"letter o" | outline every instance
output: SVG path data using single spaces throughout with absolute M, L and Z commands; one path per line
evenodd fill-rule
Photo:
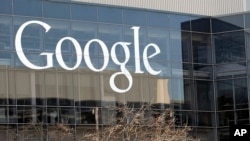
M 109 54 L 106 44 L 102 41 L 98 39 L 93 39 L 89 41 L 88 41 L 86 45 L 85 44 L 84 52 L 84 56 L 86 64 L 92 71 L 98 72 L 102 71 L 107 67 L 109 60 Z M 96 69 L 93 65 L 90 59 L 89 50 L 91 42 L 92 44 L 93 42 L 97 42 L 100 45 L 104 55 L 105 55 L 104 57 L 104 61 L 103 65 L 100 69 Z
M 79 43 L 74 38 L 70 37 L 65 37 L 61 39 L 60 39 L 56 46 L 55 54 L 58 62 L 62 68 L 66 69 L 67 70 L 73 70 L 77 68 L 80 64 L 82 60 L 82 51 Z M 74 67 L 72 68 L 68 67 L 64 62 L 62 57 L 61 48 L 62 42 L 65 40 L 70 40 L 73 44 L 75 48 L 77 56 L 76 54 L 76 63 Z

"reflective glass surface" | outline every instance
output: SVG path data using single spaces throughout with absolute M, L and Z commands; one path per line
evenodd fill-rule
M 226 16 L 225 16 L 212 19 L 212 29 L 213 33 L 219 32 L 223 32 L 235 30 L 239 30 L 244 28 L 244 25 L 243 14 L 238 15 Z
M 233 32 L 218 34 L 214 34 L 213 37 L 213 42 L 215 45 L 215 51 L 216 63 L 222 63 L 233 62 L 244 61 L 246 57 L 245 56 L 245 45 L 244 32 L 242 31 L 238 32 Z
M 98 9 L 98 20 L 99 22 L 112 23 L 117 23 L 121 24 L 122 22 L 122 9 L 116 8 L 105 7 L 101 7 L 99 8 Z
M 42 15 L 42 1 L 38 0 L 13 0 L 13 4 L 14 14 L 17 15 L 32 16 L 41 17 Z
M 11 14 L 12 12 L 12 1 L 10 0 L 2 0 L 0 6 L 0 13 L 3 14 Z
M 2 0 L 0 6 L 0 126 L 13 125 L 6 131 L 1 129 L 0 135 L 8 134 L 11 129 L 20 132 L 25 125 L 31 122 L 46 123 L 44 130 L 48 133 L 53 130 L 53 125 L 60 123 L 71 126 L 77 138 L 79 138 L 79 133 L 86 133 L 86 129 L 95 128 L 97 124 L 107 126 L 110 117 L 121 114 L 109 107 L 128 105 L 138 110 L 144 105 L 150 104 L 151 109 L 145 113 L 145 118 L 153 118 L 157 112 L 162 112 L 167 108 L 173 108 L 177 126 L 192 126 L 192 135 L 207 140 L 218 140 L 227 138 L 229 124 L 249 124 L 249 94 L 250 58 L 249 13 L 216 17 L 208 17 L 159 11 L 84 3 L 37 0 Z M 41 66 L 47 65 L 50 59 L 40 53 L 46 52 L 53 54 L 51 58 L 52 68 L 35 70 L 27 66 L 17 53 L 15 41 L 17 32 L 24 23 L 32 20 L 43 22 L 51 28 L 47 32 L 43 26 L 36 23 L 27 25 L 22 32 L 21 43 L 24 54 L 30 64 Z M 120 89 L 130 88 L 122 94 L 114 91 L 114 86 Z M 66 70 L 65 66 L 72 69 L 80 58 L 80 62 L 73 70 Z M 64 68 L 58 59 L 58 54 L 62 56 Z M 66 39 L 57 47 L 62 38 Z M 55 51 L 60 47 L 61 54 Z M 112 77 L 115 84 L 110 85 Z M 17 140 L 23 137 L 14 136 Z M 245 24 L 243 21 L 245 15 Z
M 95 6 L 87 5 L 71 4 L 71 17 L 73 20 L 77 20 L 92 21 L 97 21 L 97 7 Z

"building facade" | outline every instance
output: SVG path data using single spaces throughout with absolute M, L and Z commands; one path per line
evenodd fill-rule
M 46 126 L 45 130 L 50 131 L 49 126 L 59 122 L 71 126 L 76 133 L 86 126 L 106 125 L 115 111 L 110 110 L 109 107 L 114 107 L 120 104 L 127 104 L 137 108 L 148 103 L 156 106 L 154 110 L 162 110 L 169 107 L 174 109 L 177 126 L 183 126 L 187 123 L 192 129 L 191 135 L 205 141 L 223 141 L 229 139 L 229 125 L 234 124 L 249 124 L 249 65 L 250 55 L 248 55 L 250 44 L 250 13 L 247 12 L 222 16 L 206 16 L 141 8 L 135 8 L 69 1 L 29 0 L 1 0 L 0 5 L 0 124 L 1 128 L 0 136 L 6 140 L 10 131 L 14 130 L 18 133 L 25 125 L 31 122 L 43 122 Z M 14 139 L 22 139 L 17 135 Z

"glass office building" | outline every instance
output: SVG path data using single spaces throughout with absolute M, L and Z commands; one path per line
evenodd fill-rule
M 0 5 L 0 127 L 0 138 L 6 139 L 10 130 L 14 130 L 18 133 L 22 127 L 31 122 L 42 122 L 46 125 L 44 129 L 49 132 L 51 124 L 60 123 L 72 126 L 76 134 L 84 128 L 99 125 L 107 125 L 109 118 L 115 113 L 109 107 L 114 107 L 120 104 L 127 104 L 137 108 L 148 103 L 154 105 L 154 110 L 162 110 L 169 107 L 174 109 L 177 126 L 183 126 L 187 123 L 193 129 L 191 135 L 205 141 L 221 141 L 229 139 L 229 124 L 249 124 L 249 82 L 250 41 L 250 13 L 245 13 L 214 17 L 140 9 L 79 3 L 59 2 L 43 0 L 1 0 Z M 52 67 L 37 70 L 29 68 L 18 54 L 16 39 L 21 26 L 28 21 L 38 21 L 45 23 L 51 27 L 47 32 L 41 24 L 34 23 L 27 25 L 23 31 L 21 36 L 23 54 L 30 63 L 37 66 L 45 66 L 49 64 L 47 57 L 40 54 L 46 52 L 54 53 L 52 59 Z M 59 63 L 56 49 L 59 41 L 65 37 L 70 37 L 79 43 L 82 53 L 76 52 L 76 44 L 68 38 L 61 42 L 61 58 L 64 62 L 64 67 Z M 127 91 L 120 93 L 112 88 L 110 82 L 112 77 L 116 88 Z M 127 72 L 113 77 L 117 72 L 124 72 L 124 67 Z M 127 43 L 127 47 L 121 46 L 121 42 Z M 120 64 L 128 60 L 123 68 Z M 65 66 L 74 69 L 70 70 L 65 69 Z M 80 57 L 82 59 L 77 66 Z M 160 52 L 156 53 L 158 47 Z

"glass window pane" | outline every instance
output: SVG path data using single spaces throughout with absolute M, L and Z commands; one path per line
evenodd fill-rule
M 71 23 L 71 31 L 72 37 L 76 39 L 79 43 L 81 46 L 83 52 L 85 47 L 85 46 L 88 41 L 93 39 L 97 38 L 97 25 L 93 23 L 77 22 L 75 21 Z M 101 49 L 96 45 L 98 47 L 93 47 L 98 43 L 93 43 L 89 46 L 91 46 L 89 50 L 90 55 L 96 57 L 98 56 L 98 51 Z M 82 63 L 84 62 L 83 60 Z
M 152 103 L 152 105 L 159 109 L 163 108 L 168 105 L 170 105 L 171 100 L 173 99 L 177 99 L 180 97 L 177 97 L 182 94 L 175 92 L 177 93 L 175 98 L 172 98 L 171 83 L 172 83 L 169 79 L 165 78 L 159 79 L 155 77 L 150 77 L 148 78 L 149 84 L 149 95 L 150 101 L 148 102 Z M 176 104 L 178 105 L 180 104 L 178 99 Z M 178 81 L 177 79 L 176 81 Z M 178 87 L 177 85 L 176 87 Z
M 52 2 L 44 1 L 43 7 L 44 17 L 53 18 L 69 19 L 70 17 L 70 8 L 68 3 L 54 2 Z
M 226 112 L 218 112 L 218 120 L 219 126 L 227 126 L 235 124 L 234 119 L 234 112 L 232 111 L 228 111 Z
M 56 73 L 52 72 L 45 72 L 45 90 L 47 101 L 47 105 L 50 106 L 57 106 L 58 104 L 57 87 L 57 82 Z
M 194 72 L 193 70 L 193 75 L 195 79 L 208 79 L 212 80 L 213 78 L 213 69 L 211 65 L 195 64 L 193 64 L 193 68 Z
M 10 0 L 1 0 L 0 9 L 0 14 L 11 14 L 12 12 L 12 1 Z
M 128 24 L 134 26 L 145 26 L 146 24 L 146 13 L 142 11 L 134 10 L 124 10 L 123 13 L 123 18 L 124 24 Z
M 210 33 L 211 32 L 210 25 L 210 18 L 196 17 L 191 17 L 191 27 L 192 31 L 202 32 L 206 33 Z
M 79 73 L 79 77 L 80 93 L 79 99 L 81 104 L 81 106 L 98 106 L 100 103 L 101 98 L 100 91 L 101 86 L 100 85 L 100 79 L 99 81 L 100 76 L 96 73 L 94 72 L 92 73 Z M 107 84 L 109 84 L 108 82 Z
M 30 25 L 26 27 L 22 34 L 22 45 L 24 52 L 40 52 L 42 51 L 43 41 L 44 28 L 41 26 L 37 24 L 30 24 Z M 15 17 L 14 20 L 14 33 L 16 33 L 18 29 L 19 29 L 21 25 L 27 21 L 31 20 L 31 19 L 29 18 L 25 18 Z M 40 20 L 42 19 L 37 19 L 36 20 Z M 35 20 L 35 19 L 32 19 L 32 20 Z
M 212 29 L 213 33 L 220 32 L 230 31 L 235 30 L 239 30 L 244 28 L 243 15 L 243 14 L 239 15 L 236 15 L 220 17 L 212 19 Z
M 250 13 L 246 13 L 245 16 L 245 28 L 250 28 Z
M 182 62 L 183 58 L 182 60 L 182 38 L 181 31 L 170 31 L 170 47 L 171 61 L 175 61 Z
M 64 37 L 69 36 L 70 36 L 69 31 L 70 33 L 70 23 L 68 21 L 52 20 L 48 20 L 45 22 L 51 26 L 51 27 L 50 31 L 43 35 L 45 36 L 44 42 L 44 50 L 49 51 L 55 51 L 56 46 L 59 40 Z M 71 42 L 67 40 L 62 43 L 62 52 L 65 53 L 69 53 L 71 52 L 71 48 L 72 42 Z
M 191 60 L 192 55 L 191 54 L 191 33 L 189 32 L 181 32 L 181 36 L 182 52 L 182 61 L 185 62 L 190 62 Z
M 0 105 L 7 105 L 7 101 L 8 95 L 7 97 L 8 93 L 7 95 L 7 88 L 8 90 L 6 81 L 8 82 L 8 80 L 6 80 L 6 75 L 7 75 L 6 70 L 1 70 L 0 68 L 0 85 L 1 83 L 0 87 L 0 91 L 1 89 L 0 94 Z M 1 113 L 1 109 L 0 111 Z
M 171 95 L 170 93 L 171 98 L 171 102 L 176 106 L 174 108 L 176 109 L 177 108 L 183 104 L 185 96 L 184 98 L 184 80 L 182 79 L 170 79 L 170 87 L 171 85 L 170 89 Z
M 124 92 L 126 100 L 129 105 L 129 103 L 133 104 L 137 105 L 137 104 L 139 105 L 145 102 L 149 102 L 144 100 L 147 100 L 145 99 L 144 99 L 141 87 L 141 77 L 139 76 L 133 76 L 133 85 L 129 91 L 125 93 Z M 123 76 L 124 77 L 119 77 L 121 78 L 114 83 L 119 85 L 116 86 L 123 89 L 127 87 L 128 85 L 129 84 L 125 82 L 127 82 L 127 78 Z M 161 93 L 163 97 L 164 97 L 164 93 Z M 160 96 L 160 93 L 157 93 L 158 96 Z M 165 103 L 164 101 L 161 102 Z
M 78 124 L 86 125 L 87 124 L 91 125 L 92 123 L 92 125 L 96 124 L 95 118 L 95 114 L 94 114 L 91 112 L 95 109 L 93 108 L 80 108 L 76 110 L 78 111 L 76 112 L 80 113 L 78 115 L 79 119 L 75 122 L 78 122 Z M 77 126 L 77 130 L 79 131 L 82 126 Z M 80 134 L 82 137 L 82 134 L 84 131 L 83 132 L 84 128 Z
M 169 42 L 169 34 L 168 30 L 156 29 L 152 28 L 148 28 L 147 35 L 148 43 L 153 43 L 157 45 L 158 45 L 158 48 L 159 46 L 161 53 L 157 55 L 152 58 L 152 59 L 157 60 L 170 60 Z M 148 54 L 151 54 L 155 52 L 155 50 L 150 48 L 149 47 Z M 152 53 L 150 52 L 151 50 L 152 52 Z
M 228 110 L 233 109 L 234 105 L 233 100 L 233 91 L 232 80 L 226 80 L 222 81 L 218 81 L 217 84 L 217 100 L 218 106 L 217 104 L 218 110 Z
M 160 60 L 161 61 L 157 60 L 149 59 L 149 63 L 152 68 L 156 71 L 161 71 L 158 75 L 159 78 L 165 79 L 167 76 L 167 78 L 171 77 L 171 63 L 167 62 L 163 60 L 164 61 Z M 142 71 L 143 70 L 147 71 L 145 68 L 144 64 L 142 67 Z
M 184 102 L 182 106 L 182 109 L 185 110 L 192 110 L 196 109 L 196 106 L 194 98 L 194 93 L 192 92 L 193 86 L 193 84 L 191 80 L 189 79 L 184 79 Z
M 209 34 L 204 34 L 192 33 L 192 39 L 193 55 L 193 62 L 196 63 L 203 63 L 207 64 L 211 63 L 212 57 L 212 56 L 211 39 Z
M 74 125 L 75 123 L 75 112 L 73 108 L 67 107 L 68 108 L 64 107 L 66 108 L 59 108 L 59 122 L 65 125 Z
M 177 125 L 186 126 L 186 125 L 191 126 L 196 126 L 196 115 L 197 113 L 189 111 L 177 111 L 177 109 L 174 113 L 174 116 L 176 121 L 175 121 Z
M 7 16 L 0 16 L 0 50 L 9 50 L 13 49 L 12 40 L 13 40 L 12 37 L 13 36 L 12 31 L 12 18 Z
M 122 9 L 118 8 L 106 7 L 99 7 L 98 10 L 98 20 L 99 22 L 112 23 L 117 23 L 121 24 L 122 22 Z
M 32 76 L 31 76 L 32 74 L 26 71 L 17 71 L 15 72 L 16 88 L 17 104 L 20 105 L 32 105 L 33 103 L 32 99 L 33 99 L 31 91 L 31 87 L 32 87 L 36 84 L 32 83 L 31 82 Z
M 18 118 L 17 113 L 17 107 L 15 106 L 11 107 L 13 106 L 9 106 L 9 110 L 8 108 L 9 112 L 8 110 L 9 118 L 9 123 L 17 123 L 18 122 L 17 119 L 18 119 L 17 116 Z
M 246 63 L 244 62 L 238 62 L 240 63 L 235 63 L 225 64 L 217 65 L 215 66 L 216 76 L 217 79 L 223 79 L 234 78 L 241 77 L 245 75 L 246 75 L 246 68 L 247 70 Z
M 69 71 L 69 73 L 64 72 L 66 73 L 58 73 L 57 75 L 58 79 L 58 83 L 59 103 L 60 106 L 74 106 L 74 97 L 72 81 L 72 75 Z
M 45 60 L 45 56 L 41 56 L 40 53 L 40 52 L 38 53 L 25 53 L 26 58 L 33 64 L 39 66 L 45 66 L 46 64 L 47 63 L 43 60 Z M 17 55 L 15 55 L 15 67 L 23 68 L 27 68 L 26 65 L 25 67 L 23 63 L 22 63 Z
M 176 29 L 179 30 L 190 30 L 190 18 L 189 16 L 185 16 L 181 15 L 170 14 L 169 16 L 170 24 L 170 28 Z
M 47 107 L 47 112 L 46 113 L 47 117 L 47 121 L 48 123 L 53 125 L 54 124 L 59 122 L 59 109 L 55 107 Z
M 250 30 L 248 29 L 247 31 L 246 29 L 244 33 L 245 37 L 245 42 L 246 54 L 250 54 Z M 247 55 L 247 60 L 250 61 L 250 55 Z
M 72 37 L 73 37 L 79 42 L 84 41 L 88 41 L 92 39 L 97 38 L 97 25 L 93 23 L 81 22 L 73 21 L 71 24 L 71 29 L 72 27 L 71 31 Z
M 208 81 L 204 81 L 196 80 L 195 83 L 195 88 L 197 100 L 198 110 L 213 111 L 214 111 L 214 100 L 213 87 L 212 82 Z
M 8 123 L 8 118 L 7 111 L 8 111 L 7 107 L 3 106 L 1 107 L 0 108 L 0 123 Z
M 130 28 L 132 27 L 130 26 L 124 26 L 123 29 L 123 39 L 124 41 L 132 43 L 130 46 L 133 46 L 129 48 L 131 58 L 133 58 L 135 56 L 134 49 L 134 30 Z M 143 51 L 148 42 L 147 39 L 147 29 L 142 27 L 139 30 L 139 42 L 140 54 L 144 54 L 143 53 Z M 142 55 L 140 56 L 142 59 Z
M 147 25 L 153 27 L 158 27 L 165 28 L 169 27 L 169 19 L 168 14 L 163 13 L 159 13 L 158 11 L 158 13 L 154 12 L 148 12 L 147 15 Z
M 198 112 L 198 117 L 197 121 L 198 120 L 197 124 L 199 125 L 197 126 L 206 126 L 213 127 L 215 124 L 215 117 L 214 113 L 210 112 Z
M 38 72 L 35 72 L 35 76 L 33 73 L 32 76 L 32 82 L 35 81 L 35 86 L 33 90 L 35 90 L 32 92 L 35 92 L 35 95 L 32 96 L 35 98 L 36 98 L 36 105 L 44 105 L 46 104 L 45 89 L 44 82 L 45 84 L 44 78 L 45 74 L 44 76 L 44 72 L 40 71 L 36 71 Z
M 98 39 L 99 39 L 105 42 L 106 43 L 114 43 L 122 40 L 122 26 L 117 25 L 99 24 L 98 27 Z
M 190 64 L 187 63 L 183 63 L 179 62 L 180 63 L 175 63 L 173 62 L 171 67 L 172 75 L 171 77 L 176 77 L 181 78 L 185 77 L 183 78 L 189 78 L 191 77 L 190 72 L 191 68 L 192 68 Z
M 16 91 L 15 82 L 16 84 L 15 76 L 15 72 L 12 70 L 8 70 L 8 85 L 9 83 L 8 92 L 8 104 L 11 105 L 16 105 Z
M 248 109 L 246 110 L 237 110 L 236 113 L 237 120 L 236 121 L 238 125 L 248 125 L 249 123 L 249 110 Z
M 14 64 L 14 56 L 12 52 L 6 52 L 0 51 L 0 66 L 12 66 L 13 68 Z
M 103 91 L 102 89 L 103 93 L 102 106 L 106 106 L 107 105 L 111 106 L 111 107 L 115 105 L 116 101 L 117 103 L 118 104 L 126 104 L 126 96 L 124 95 L 117 95 L 117 93 L 112 90 L 109 84 L 109 80 L 112 74 L 108 71 L 105 71 L 104 75 L 102 76 L 103 80 Z M 121 77 L 117 77 L 115 80 L 115 84 L 118 84 L 119 87 L 122 88 L 120 87 L 122 83 L 121 82 Z
M 19 15 L 32 16 L 36 16 L 41 17 L 42 15 L 42 1 L 38 0 L 13 0 L 14 12 L 15 15 Z
M 239 109 L 248 108 L 248 96 L 247 87 L 247 83 L 246 79 L 237 79 L 233 81 L 234 86 L 235 98 L 236 109 Z
M 215 34 L 214 33 L 213 39 L 213 43 L 215 46 L 216 63 L 223 63 L 232 62 L 245 61 L 245 47 L 244 32 L 229 32 L 231 33 Z
M 92 21 L 97 21 L 97 7 L 95 6 L 85 5 L 75 4 L 71 4 L 71 15 L 72 19 L 77 20 Z

